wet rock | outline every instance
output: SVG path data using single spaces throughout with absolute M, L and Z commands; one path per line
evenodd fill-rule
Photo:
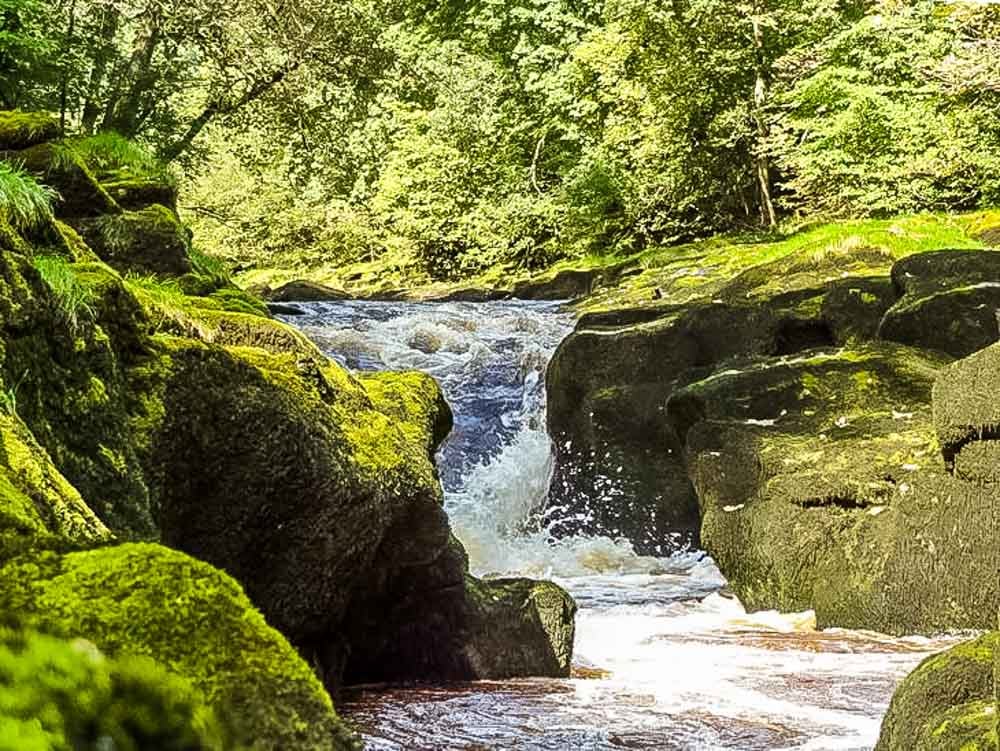
M 482 580 L 469 576 L 467 558 L 459 543 L 455 539 L 437 559 L 394 578 L 363 611 L 369 616 L 350 625 L 353 648 L 344 677 L 348 683 L 404 680 L 416 675 L 438 681 L 504 678 L 526 675 L 569 677 L 572 658 L 576 604 L 566 592 L 554 584 L 522 578 Z M 429 589 L 419 583 L 434 583 L 435 587 Z
M 409 347 L 425 354 L 432 354 L 440 350 L 443 345 L 441 338 L 428 331 L 415 331 L 406 342 Z
M 997 341 L 1000 336 L 997 313 L 1000 308 L 1000 252 L 944 250 L 912 256 L 897 263 L 892 270 L 893 283 L 902 296 L 886 314 L 879 328 L 879 336 L 884 339 L 938 350 L 956 357 L 964 357 Z
M 304 302 L 333 301 L 350 299 L 350 295 L 346 292 L 307 280 L 295 280 L 286 283 L 273 290 L 264 290 L 262 294 L 268 300 L 274 302 Z
M 1000 598 L 994 530 L 982 523 L 999 501 L 993 488 L 951 476 L 940 453 L 930 413 L 930 395 L 934 377 L 946 361 L 901 346 L 869 346 L 836 352 L 803 353 L 800 357 L 752 359 L 687 387 L 673 395 L 667 409 L 677 434 L 684 437 L 689 472 L 700 501 L 703 543 L 748 609 L 815 610 L 818 625 L 873 629 L 889 633 L 923 633 L 959 628 L 984 628 L 993 623 Z
M 509 294 L 516 299 L 535 300 L 569 300 L 581 298 L 591 293 L 599 286 L 611 283 L 638 268 L 636 264 L 627 261 L 613 266 L 591 269 L 563 269 L 550 276 L 525 280 L 516 283 Z
M 876 751 L 951 751 L 956 748 L 965 751 L 991 751 L 998 747 L 997 722 L 997 698 L 995 692 L 995 666 L 1000 663 L 1000 632 L 994 631 L 972 641 L 964 643 L 927 659 L 898 686 L 883 722 Z

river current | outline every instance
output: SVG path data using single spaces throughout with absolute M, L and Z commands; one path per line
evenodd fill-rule
M 417 687 L 366 687 L 348 691 L 337 707 L 364 735 L 367 748 L 378 750 L 569 749 L 736 749 L 871 750 L 894 687 L 926 655 L 955 643 L 956 638 L 892 637 L 866 632 L 816 628 L 812 613 L 746 613 L 707 554 L 696 549 L 661 558 L 636 555 L 627 541 L 600 537 L 551 538 L 547 528 L 546 490 L 552 468 L 551 445 L 545 431 L 545 368 L 558 343 L 572 331 L 574 318 L 557 304 L 522 302 L 462 303 L 348 302 L 298 304 L 301 315 L 286 316 L 331 356 L 353 370 L 417 369 L 437 377 L 455 413 L 455 428 L 438 455 L 452 529 L 468 549 L 473 572 L 479 576 L 520 575 L 552 579 L 568 589 L 579 604 L 573 678 L 565 680 L 535 679 Z

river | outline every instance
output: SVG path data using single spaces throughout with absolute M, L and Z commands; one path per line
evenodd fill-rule
M 553 540 L 547 530 L 545 492 L 551 470 L 551 446 L 545 431 L 544 368 L 559 342 L 571 332 L 575 318 L 557 304 L 525 302 L 457 303 L 338 302 L 299 304 L 301 315 L 285 317 L 349 369 L 416 369 L 437 377 L 455 413 L 455 428 L 438 455 L 448 514 L 478 576 L 521 575 L 553 579 L 569 590 L 579 604 L 573 678 L 565 680 L 536 679 L 418 687 L 368 687 L 349 691 L 337 708 L 361 730 L 370 749 L 420 751 L 463 749 L 740 749 L 872 749 L 895 684 L 925 656 L 955 643 L 955 638 L 893 637 L 857 631 L 816 629 L 812 613 L 745 613 L 708 555 L 696 549 L 661 558 L 637 556 L 626 541 L 595 537 Z

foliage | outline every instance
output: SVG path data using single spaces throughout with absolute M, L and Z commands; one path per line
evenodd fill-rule
M 128 751 L 150 748 L 180 751 L 222 749 L 222 736 L 214 716 L 188 682 L 170 673 L 148 658 L 106 659 L 93 644 L 81 640 L 65 641 L 36 633 L 0 631 L 0 748 L 4 751 L 62 751 L 111 748 Z
M 48 223 L 52 218 L 52 204 L 57 195 L 53 189 L 39 184 L 35 179 L 20 168 L 8 162 L 0 162 L 0 218 L 16 229 L 24 231 L 30 231 Z
M 43 0 L 0 0 L 0 106 L 7 109 L 32 103 L 25 100 L 38 85 L 52 84 L 58 71 L 53 63 L 53 54 L 56 49 L 56 41 L 53 37 L 51 24 L 51 6 Z
M 72 329 L 76 329 L 83 319 L 93 319 L 94 311 L 92 304 L 94 300 L 94 292 L 81 281 L 70 262 L 61 256 L 38 256 L 33 259 L 33 265 L 51 292 L 59 313 Z
M 163 179 L 169 184 L 174 180 L 170 172 L 156 156 L 144 147 L 112 131 L 105 131 L 91 135 L 72 139 L 65 143 L 66 147 L 81 158 L 88 167 L 100 176 L 124 172 Z

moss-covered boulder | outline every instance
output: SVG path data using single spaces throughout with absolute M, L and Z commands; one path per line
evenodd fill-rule
M 942 351 L 956 357 L 964 357 L 997 341 L 1000 336 L 997 312 L 1000 308 L 1000 252 L 944 250 L 912 256 L 897 263 L 892 270 L 893 283 L 901 297 L 887 312 L 879 328 L 879 336 L 884 339 Z
M 348 299 L 350 295 L 346 292 L 307 280 L 292 280 L 274 289 L 264 289 L 263 296 L 267 299 L 274 302 L 300 302 L 333 301 Z
M 268 626 L 232 578 L 204 563 L 157 545 L 131 544 L 59 556 L 55 554 L 27 555 L 0 568 L 0 610 L 16 617 L 20 624 L 66 638 L 87 638 L 110 656 L 147 656 L 190 682 L 229 730 L 232 746 L 266 749 L 336 749 L 353 747 L 353 741 L 335 714 L 330 700 L 310 668 L 279 633 Z
M 126 169 L 122 169 L 109 173 L 100 173 L 98 177 L 103 188 L 126 211 L 137 211 L 153 205 L 165 206 L 177 217 L 178 211 L 177 205 L 178 193 L 177 182 L 165 174 L 138 174 Z
M 820 625 L 876 629 L 892 633 L 929 632 L 957 628 L 985 628 L 995 620 L 1000 589 L 995 531 L 989 521 L 999 499 L 990 487 L 961 480 L 948 473 L 931 420 L 930 395 L 935 376 L 945 361 L 906 348 L 874 345 L 849 350 L 806 353 L 796 357 L 748 361 L 689 386 L 673 396 L 667 408 L 676 432 L 685 438 L 688 469 L 701 503 L 703 543 L 748 609 L 815 610 Z
M 1000 663 L 1000 632 L 994 631 L 972 641 L 961 644 L 945 652 L 928 658 L 901 683 L 894 695 L 888 713 L 884 719 L 876 751 L 994 751 L 999 747 L 997 703 L 994 672 Z
M 59 134 L 59 123 L 52 117 L 46 113 L 5 110 L 0 112 L 0 151 L 25 149 L 55 139 Z
M 120 214 L 122 210 L 100 184 L 85 162 L 72 148 L 56 142 L 47 142 L 16 152 L 0 152 L 0 158 L 22 164 L 24 168 L 33 174 L 43 183 L 55 189 L 59 196 L 53 207 L 57 217 L 73 221 L 83 218 Z
M 192 272 L 192 265 L 190 257 L 190 235 L 169 208 L 159 205 L 153 205 L 136 211 L 130 211 L 115 215 L 102 216 L 96 219 L 78 223 L 79 228 L 88 245 L 96 252 L 98 256 L 119 271 L 170 276 L 180 276 Z
M 110 748 L 132 751 L 155 748 L 164 751 L 223 751 L 226 745 L 222 728 L 199 692 L 191 684 L 148 658 L 126 657 L 115 661 L 104 656 L 91 642 L 80 639 L 69 641 L 30 632 L 0 630 L 0 751 L 90 748 Z

